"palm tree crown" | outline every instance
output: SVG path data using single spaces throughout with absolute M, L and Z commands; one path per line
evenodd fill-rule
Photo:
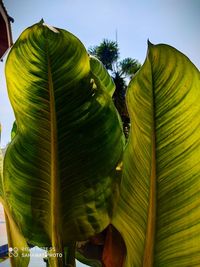
M 113 98 L 116 107 L 122 119 L 124 130 L 126 137 L 128 137 L 128 132 L 130 127 L 129 125 L 130 121 L 127 110 L 125 101 L 125 97 L 127 86 L 127 81 L 131 79 L 141 66 L 138 60 L 128 57 L 122 60 L 119 60 L 119 54 L 120 56 L 118 44 L 117 42 L 104 39 L 99 45 L 92 47 L 88 48 L 88 53 L 92 55 L 97 57 L 104 65 L 108 71 L 110 71 L 115 84 L 116 88 Z
M 108 39 L 104 39 L 100 45 L 92 47 L 88 49 L 89 54 L 96 56 L 97 58 L 101 60 L 102 64 L 103 63 L 107 70 L 109 70 L 113 71 L 113 67 L 114 65 L 117 61 L 119 57 L 119 52 L 118 45 L 116 42 L 107 40 Z

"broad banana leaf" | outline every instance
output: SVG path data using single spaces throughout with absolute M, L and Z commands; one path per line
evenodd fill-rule
M 121 234 L 125 242 L 127 251 L 126 261 L 123 266 L 128 267 L 173 267 L 200 266 L 200 75 L 199 71 L 186 56 L 170 46 L 162 44 L 155 46 L 149 43 L 147 58 L 141 69 L 132 80 L 128 88 L 127 99 L 128 108 L 131 119 L 131 131 L 128 144 L 124 153 L 123 164 L 123 175 L 120 193 L 120 199 L 115 213 L 112 222 Z
M 11 140 L 14 138 L 17 132 L 17 125 L 16 120 L 13 124 L 13 126 L 11 132 Z
M 14 45 L 9 54 L 6 64 L 6 77 L 9 97 L 16 117 L 17 127 L 17 132 L 7 150 L 4 163 L 4 188 L 7 202 L 12 214 L 21 232 L 29 243 L 44 247 L 53 247 L 55 253 L 63 251 L 63 247 L 78 240 L 85 240 L 103 230 L 109 224 L 115 202 L 118 195 L 120 179 L 117 168 L 122 156 L 124 145 L 124 139 L 121 121 L 104 84 L 97 82 L 90 65 L 90 60 L 86 50 L 80 41 L 72 34 L 64 30 L 46 26 L 42 21 L 24 31 Z M 51 261 L 51 266 L 63 266 L 62 258 L 56 258 Z
M 96 83 L 98 83 L 99 81 L 101 87 L 105 88 L 106 92 L 112 97 L 115 90 L 115 85 L 113 80 L 100 60 L 99 60 L 95 57 L 91 55 L 90 56 L 90 63 L 91 71 L 95 78 Z
M 29 252 L 27 243 L 25 239 L 21 233 L 11 213 L 11 211 L 9 207 L 8 206 L 6 196 L 4 191 L 3 170 L 3 154 L 1 148 L 0 150 L 0 202 L 3 206 L 4 207 L 6 226 L 7 230 L 8 244 L 9 249 L 15 249 L 15 253 L 14 251 L 9 251 L 9 252 L 11 267 L 19 266 L 22 267 L 27 267 L 29 263 L 29 257 L 22 257 L 23 252 L 24 254 L 24 249 L 26 249 L 27 256 Z M 1 136 L 1 132 L 0 130 L 0 134 Z M 6 258 L 2 259 L 5 260 Z

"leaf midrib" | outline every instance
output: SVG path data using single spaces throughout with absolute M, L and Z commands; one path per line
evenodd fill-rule
M 59 191 L 59 182 L 58 159 L 58 143 L 57 130 L 56 107 L 54 92 L 54 89 L 52 77 L 51 67 L 51 63 L 48 54 L 48 84 L 49 90 L 50 112 L 50 120 L 51 142 L 51 153 L 50 166 L 51 170 L 50 185 L 51 186 L 50 190 L 51 194 L 50 199 L 50 213 L 51 227 L 50 232 L 51 230 L 51 236 L 52 246 L 55 251 L 56 252 L 61 253 L 62 251 L 61 232 L 60 210 Z
M 151 267 L 153 266 L 154 258 L 154 253 L 155 233 L 156 213 L 156 167 L 155 160 L 156 162 L 155 149 L 155 139 L 153 135 L 152 140 L 152 163 L 151 170 L 150 183 L 149 202 L 148 216 L 147 223 L 146 237 L 145 242 L 145 246 L 143 262 L 143 267 Z
M 153 267 L 154 263 L 154 253 L 156 222 L 156 135 L 155 114 L 155 95 L 153 81 L 153 74 L 152 76 L 152 81 L 151 79 L 152 87 L 152 141 L 151 146 L 152 144 L 151 153 L 152 153 L 151 157 L 152 159 L 151 164 L 150 185 L 149 183 L 150 188 L 149 195 L 149 204 L 147 222 L 147 226 L 145 242 L 145 247 L 143 261 L 143 267 Z M 151 72 L 152 70 L 152 65 L 151 67 Z

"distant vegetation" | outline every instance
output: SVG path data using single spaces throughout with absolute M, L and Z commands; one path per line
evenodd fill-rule
M 108 71 L 110 71 L 112 77 L 116 87 L 113 97 L 114 102 L 117 109 L 122 119 L 123 123 L 123 127 L 126 138 L 128 138 L 128 136 L 130 125 L 130 119 L 128 114 L 125 100 L 125 96 L 127 88 L 128 83 L 133 76 L 139 69 L 142 65 L 137 60 L 129 57 L 122 60 L 120 60 L 120 53 L 118 43 L 110 40 L 104 39 L 99 45 L 91 47 L 88 50 L 89 54 L 96 56 L 104 65 Z

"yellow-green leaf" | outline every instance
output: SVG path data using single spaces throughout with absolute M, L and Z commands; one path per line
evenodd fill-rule
M 75 240 L 84 240 L 101 231 L 109 224 L 115 200 L 115 192 L 120 180 L 115 177 L 116 168 L 122 156 L 124 141 L 122 126 L 110 95 L 106 93 L 105 84 L 99 83 L 92 73 L 89 57 L 83 44 L 72 34 L 64 30 L 47 26 L 41 21 L 23 32 L 12 48 L 6 63 L 6 75 L 9 97 L 16 116 L 17 132 L 6 152 L 4 168 L 4 187 L 8 202 L 18 226 L 27 240 L 32 244 L 40 246 L 51 246 L 56 253 L 63 252 L 64 247 Z M 64 264 L 62 258 L 50 259 L 51 266 L 60 266 Z
M 98 83 L 99 82 L 106 92 L 112 97 L 115 90 L 115 85 L 113 80 L 104 66 L 100 60 L 99 60 L 95 57 L 90 55 L 90 63 L 91 71 L 95 78 L 96 83 Z
M 167 45 L 155 45 L 149 44 L 147 58 L 141 69 L 133 79 L 128 87 L 127 100 L 128 108 L 131 119 L 131 131 L 129 141 L 125 151 L 123 162 L 123 174 L 119 204 L 112 222 L 125 239 L 127 254 L 125 267 L 175 267 L 200 266 L 200 114 L 200 73 L 187 57 L 175 49 Z
M 19 229 L 12 215 L 9 207 L 7 202 L 6 195 L 4 191 L 3 170 L 3 154 L 1 148 L 0 151 L 0 202 L 3 206 L 4 208 L 6 225 L 8 241 L 8 248 L 13 250 L 9 252 L 11 267 L 19 267 L 17 266 L 23 267 L 27 267 L 29 263 L 29 257 L 21 257 L 24 252 L 25 249 L 28 252 L 29 249 L 26 241 Z

